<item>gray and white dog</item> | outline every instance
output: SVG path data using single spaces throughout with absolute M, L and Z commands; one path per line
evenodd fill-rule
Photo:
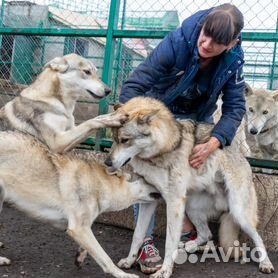
M 263 158 L 268 159 L 278 159 L 278 91 L 272 91 L 260 88 L 251 88 L 248 84 L 246 92 L 247 98 L 246 108 L 247 112 L 246 115 L 248 132 L 252 135 L 254 135 L 258 146 L 260 151 Z
M 76 54 L 70 54 L 62 57 L 57 57 L 46 64 L 43 71 L 31 85 L 22 91 L 20 95 L 9 102 L 0 110 L 0 131 L 7 130 L 18 130 L 32 135 L 36 137 L 46 144 L 51 150 L 61 153 L 71 149 L 80 142 L 85 140 L 94 131 L 99 128 L 120 126 L 125 117 L 113 114 L 102 115 L 84 122 L 75 127 L 75 120 L 73 114 L 76 102 L 79 98 L 85 98 L 91 100 L 100 100 L 108 94 L 110 90 L 97 76 L 96 68 L 92 62 Z
M 137 275 L 126 273 L 117 267 L 99 244 L 92 231 L 91 226 L 99 214 L 103 212 L 121 210 L 135 203 L 154 201 L 157 196 L 157 190 L 148 184 L 141 178 L 136 178 L 132 181 L 125 175 L 108 175 L 104 166 L 98 162 L 93 155 L 70 152 L 63 154 L 53 153 L 42 143 L 32 136 L 19 132 L 8 131 L 0 133 L 0 212 L 4 201 L 11 203 L 17 208 L 32 217 L 63 229 L 67 229 L 67 234 L 85 250 L 92 256 L 104 271 L 118 278 L 138 278 Z M 10 259 L 0 256 L 0 265 L 6 265 L 11 263 Z
M 202 169 L 195 169 L 189 166 L 189 157 L 195 144 L 205 142 L 210 135 L 211 126 L 200 126 L 196 128 L 195 124 L 190 121 L 178 122 L 162 103 L 154 99 L 138 97 L 132 99 L 118 109 L 118 113 L 128 114 L 128 121 L 121 127 L 116 129 L 115 136 L 116 144 L 105 163 L 111 173 L 129 161 L 135 173 L 141 176 L 149 183 L 156 187 L 166 202 L 167 210 L 167 223 L 165 256 L 162 268 L 150 277 L 155 278 L 169 278 L 172 273 L 174 261 L 174 254 L 177 249 L 182 227 L 185 208 L 199 235 L 193 243 L 199 245 L 204 244 L 210 239 L 211 235 L 207 222 L 213 218 L 220 218 L 220 244 L 226 251 L 235 245 L 233 241 L 237 240 L 240 227 L 254 242 L 256 247 L 260 248 L 260 258 L 259 269 L 265 273 L 271 273 L 274 269 L 266 251 L 263 241 L 257 231 L 257 198 L 252 179 L 252 172 L 249 164 L 235 143 L 210 155 Z M 118 265 L 123 268 L 130 268 L 135 261 L 139 249 L 143 241 L 148 225 L 157 203 L 140 205 L 139 217 L 128 257 L 120 261 Z M 188 242 L 189 246 L 193 242 Z

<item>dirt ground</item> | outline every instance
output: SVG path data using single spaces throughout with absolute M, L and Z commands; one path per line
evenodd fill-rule
M 86 264 L 79 270 L 74 264 L 74 257 L 78 246 L 62 231 L 57 230 L 42 223 L 32 220 L 21 213 L 10 207 L 5 207 L 1 215 L 1 222 L 0 226 L 1 240 L 5 245 L 0 251 L 1 255 L 6 256 L 12 260 L 11 266 L 4 266 L 0 267 L 0 277 L 18 277 L 23 278 L 28 277 L 43 278 L 47 277 L 56 278 L 66 277 L 67 278 L 112 277 L 104 274 L 100 268 L 91 258 L 87 258 Z M 190 277 L 243 277 L 267 277 L 260 273 L 255 263 L 251 263 L 243 265 L 234 262 L 224 263 L 216 263 L 211 258 L 204 263 L 199 263 L 193 264 L 187 263 L 175 266 L 173 278 Z M 127 254 L 130 246 L 132 235 L 132 231 L 104 225 L 96 224 L 93 229 L 98 240 L 113 260 L 115 262 Z M 271 253 L 270 256 L 275 267 L 278 271 L 278 253 Z M 164 238 L 155 238 L 158 244 L 158 248 L 163 251 Z M 130 272 L 138 274 L 141 277 L 147 277 L 134 268 Z M 278 273 L 266 276 L 268 277 L 276 277 Z

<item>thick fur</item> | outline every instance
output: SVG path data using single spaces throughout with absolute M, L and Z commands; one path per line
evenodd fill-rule
M 243 153 L 245 157 L 250 157 L 251 155 L 251 151 L 249 146 L 247 142 L 245 127 L 246 127 L 246 123 L 245 119 L 243 119 L 237 131 L 235 138 L 233 139 L 239 147 L 241 152 Z M 215 125 L 220 119 L 222 115 L 222 105 L 223 103 L 221 99 L 220 98 L 217 102 L 217 108 L 214 114 L 213 115 Z
M 263 158 L 268 159 L 278 159 L 278 91 L 270 91 L 265 89 L 261 89 L 251 88 L 248 85 L 247 96 L 247 113 L 246 113 L 248 132 L 255 136 L 256 141 Z
M 155 278 L 167 278 L 171 276 L 174 262 L 173 255 L 178 246 L 185 209 L 191 220 L 196 227 L 198 236 L 195 242 L 199 245 L 206 243 L 212 236 L 207 224 L 209 219 L 218 218 L 226 214 L 230 216 L 222 218 L 229 227 L 234 228 L 227 233 L 223 226 L 220 230 L 220 243 L 225 244 L 231 244 L 238 236 L 239 227 L 252 238 L 256 246 L 262 248 L 261 261 L 259 267 L 262 272 L 269 273 L 273 271 L 273 266 L 268 257 L 262 240 L 256 229 L 257 221 L 257 200 L 255 190 L 253 185 L 251 168 L 243 155 L 239 150 L 237 145 L 233 145 L 222 150 L 218 149 L 208 159 L 201 169 L 197 170 L 189 166 L 189 157 L 195 144 L 207 141 L 213 126 L 201 125 L 196 128 L 193 122 L 189 121 L 178 122 L 164 105 L 155 99 L 139 97 L 131 100 L 117 110 L 121 113 L 128 113 L 129 119 L 115 134 L 117 143 L 106 162 L 109 170 L 113 171 L 129 161 L 135 173 L 143 177 L 149 183 L 155 186 L 165 199 L 167 207 L 167 223 L 165 255 L 164 261 L 161 269 L 150 277 Z M 137 252 L 143 241 L 151 216 L 154 212 L 155 204 L 146 204 L 139 206 L 143 209 L 139 213 L 139 217 L 128 257 L 120 261 L 118 265 L 125 268 L 131 267 L 135 260 Z M 232 245 L 224 246 L 225 250 Z M 189 247 L 192 242 L 188 242 Z
M 143 179 L 139 177 L 131 182 L 124 176 L 108 175 L 104 166 L 88 155 L 84 155 L 75 153 L 59 154 L 52 153 L 46 146 L 30 135 L 9 131 L 0 133 L 0 206 L 5 201 L 11 203 L 20 210 L 37 219 L 67 230 L 68 234 L 85 250 L 92 256 L 105 272 L 109 273 L 115 277 L 124 278 L 138 278 L 138 275 L 127 274 L 114 265 L 112 261 L 102 248 L 91 231 L 91 225 L 100 213 L 108 211 L 118 211 L 138 202 L 152 202 L 157 195 L 155 188 L 145 183 Z M 4 257 L 0 257 L 0 265 L 10 264 L 10 260 Z M 80 254 L 79 259 L 83 260 Z
M 88 60 L 76 54 L 70 54 L 62 57 L 58 57 L 46 64 L 44 70 L 38 77 L 33 84 L 22 91 L 20 95 L 9 102 L 0 110 L 0 131 L 17 129 L 23 132 L 28 133 L 38 138 L 48 146 L 53 151 L 62 153 L 71 149 L 80 142 L 85 140 L 95 129 L 111 126 L 119 126 L 124 117 L 113 114 L 103 115 L 86 121 L 76 127 L 73 113 L 75 106 L 77 100 L 81 98 L 89 100 L 99 100 L 108 94 L 110 90 L 98 77 L 96 71 L 96 67 Z

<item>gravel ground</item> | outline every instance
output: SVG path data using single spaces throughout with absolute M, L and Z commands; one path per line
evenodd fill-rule
M 112 277 L 104 274 L 100 268 L 91 258 L 87 258 L 86 263 L 80 270 L 74 264 L 74 259 L 77 248 L 76 244 L 63 232 L 39 222 L 31 220 L 21 213 L 10 207 L 5 207 L 2 212 L 0 225 L 1 241 L 6 245 L 0 249 L 2 255 L 11 259 L 13 263 L 9 266 L 4 266 L 0 267 L 0 277 L 7 277 L 11 278 L 16 277 L 25 277 L 46 278 L 44 277 L 58 278 L 65 277 L 67 278 Z M 256 263 L 251 263 L 243 265 L 234 262 L 224 263 L 216 263 L 214 260 L 210 259 L 203 263 L 197 263 L 193 264 L 187 263 L 175 266 L 173 278 L 189 277 L 196 277 L 200 278 L 205 277 L 267 277 L 259 271 Z M 131 241 L 132 235 L 131 231 L 110 226 L 96 224 L 93 228 L 95 234 L 100 243 L 111 257 L 114 262 L 127 255 Z M 278 253 L 271 253 L 270 256 L 275 267 L 278 269 Z M 158 247 L 162 252 L 164 243 L 164 239 L 160 238 L 155 238 Z M 137 274 L 141 277 L 146 277 L 135 268 L 129 271 Z M 269 278 L 273 277 L 277 277 L 277 273 L 268 275 Z

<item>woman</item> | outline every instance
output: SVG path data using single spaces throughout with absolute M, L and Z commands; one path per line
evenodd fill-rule
M 242 13 L 234 5 L 224 4 L 217 7 L 197 12 L 184 21 L 181 27 L 171 33 L 158 45 L 144 62 L 138 66 L 123 86 L 119 102 L 124 103 L 135 96 L 147 96 L 156 98 L 165 103 L 178 120 L 191 119 L 197 122 L 213 123 L 212 115 L 216 108 L 216 103 L 221 92 L 222 94 L 222 116 L 214 128 L 208 142 L 194 146 L 190 160 L 190 165 L 198 169 L 216 149 L 230 145 L 245 113 L 244 81 L 242 72 L 243 62 L 243 53 L 240 34 L 244 24 Z M 149 273 L 156 271 L 161 263 L 161 258 L 158 251 L 155 247 L 151 236 L 154 225 L 154 216 L 151 222 L 143 245 L 137 259 L 141 267 L 142 272 Z M 195 239 L 194 230 L 189 220 L 185 220 L 182 240 Z M 135 206 L 135 217 L 139 207 Z

